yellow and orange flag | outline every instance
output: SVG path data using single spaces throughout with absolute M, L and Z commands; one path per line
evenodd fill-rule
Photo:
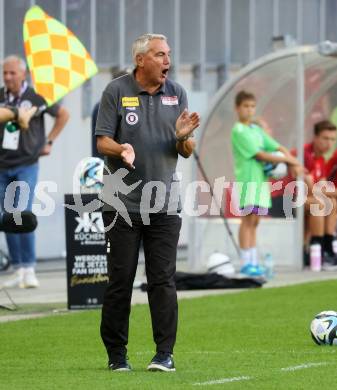
M 64 25 L 44 12 L 39 6 L 33 6 L 27 11 L 24 19 L 23 32 L 24 44 L 27 62 L 30 70 L 35 91 L 44 97 L 49 105 L 53 104 L 97 73 L 97 67 L 89 54 L 85 48 L 75 35 Z

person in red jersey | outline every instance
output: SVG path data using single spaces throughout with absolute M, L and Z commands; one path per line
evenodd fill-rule
M 305 181 L 308 186 L 308 197 L 305 204 L 305 233 L 306 243 L 321 245 L 323 262 L 327 266 L 332 266 L 337 265 L 337 258 L 333 251 L 333 242 L 335 233 L 337 217 L 336 206 L 336 191 L 327 191 L 323 186 L 322 191 L 323 197 L 317 194 L 315 190 L 315 184 L 329 180 L 329 163 L 327 164 L 324 155 L 332 149 L 336 142 L 337 133 L 336 132 L 336 126 L 329 121 L 324 120 L 314 124 L 314 136 L 312 142 L 304 145 L 304 165 L 307 170 L 305 177 Z M 325 203 L 324 199 L 328 199 L 332 204 L 332 209 L 326 216 L 312 212 L 317 205 L 321 206 Z
M 327 164 L 325 154 L 331 150 L 335 144 L 337 136 L 336 126 L 327 120 L 323 120 L 314 125 L 314 133 L 312 141 L 304 145 L 304 165 L 305 169 L 304 180 L 308 188 L 307 198 L 304 206 L 305 210 L 304 243 L 305 243 L 304 256 L 304 265 L 309 265 L 309 252 L 308 250 L 311 245 L 318 244 L 321 246 L 323 263 L 326 269 L 331 268 L 337 264 L 337 258 L 333 251 L 333 241 L 335 237 L 335 233 L 337 217 L 336 207 L 337 191 L 327 187 L 326 180 L 333 180 L 337 189 L 337 151 Z M 297 177 L 298 173 L 289 168 L 289 175 L 282 180 L 282 187 L 272 191 L 272 201 L 275 208 L 274 217 L 282 217 L 286 216 L 285 208 L 292 205 L 292 199 L 294 195 L 293 190 L 289 192 L 286 186 Z M 328 206 L 326 202 L 330 202 L 330 208 L 325 214 L 314 212 Z M 295 149 L 290 152 L 296 157 L 297 153 Z

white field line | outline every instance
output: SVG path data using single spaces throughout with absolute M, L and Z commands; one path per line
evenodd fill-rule
M 228 383 L 240 381 L 246 381 L 254 379 L 254 377 L 244 376 L 236 377 L 225 378 L 203 382 L 198 382 L 191 384 L 196 386 L 207 385 L 212 385 Z M 315 367 L 324 366 L 330 364 L 329 362 L 316 362 L 312 363 L 305 363 L 298 365 L 294 366 L 284 367 L 279 370 L 282 372 L 290 372 Z M 212 354 L 228 354 L 228 351 L 179 351 L 178 354 L 205 354 L 203 355 Z M 139 351 L 134 354 L 139 355 L 150 354 L 154 351 Z M 242 351 L 236 350 L 238 351 L 232 351 L 232 353 L 242 353 L 247 351 Z M 300 354 L 307 355 L 312 354 L 310 352 L 303 352 Z M 268 351 L 259 351 L 259 353 L 271 353 Z M 331 353 L 335 353 L 335 350 L 331 350 Z M 288 351 L 291 352 L 296 352 L 294 351 Z
M 207 385 L 212 385 L 223 384 L 233 382 L 241 381 L 245 381 L 254 379 L 254 377 L 245 376 L 242 376 L 238 377 L 224 378 L 220 379 L 203 382 L 197 382 L 192 384 L 196 386 Z M 314 367 L 324 366 L 330 363 L 328 362 L 315 362 L 313 363 L 304 363 L 299 365 L 286 367 L 280 369 L 280 371 L 285 372 L 291 372 L 299 370 L 308 369 Z
M 328 364 L 328 362 L 319 362 L 315 363 L 307 363 L 295 366 L 285 367 L 286 368 L 281 368 L 281 371 L 285 372 L 294 371 L 305 369 L 313 367 L 323 366 Z
M 211 355 L 215 355 L 219 354 L 220 355 L 224 354 L 228 355 L 229 353 L 234 354 L 234 353 L 241 354 L 257 354 L 255 353 L 262 354 L 270 354 L 270 351 L 245 351 L 238 350 L 234 351 L 182 351 L 176 352 L 177 355 L 188 354 L 194 354 Z M 288 353 L 295 353 L 298 355 L 317 355 L 317 351 L 303 351 L 299 352 L 294 350 L 285 350 L 283 351 L 274 351 L 273 354 L 277 353 L 281 354 Z M 143 355 L 152 354 L 154 353 L 153 349 L 148 351 L 138 351 L 134 353 L 137 355 Z M 326 350 L 325 349 L 324 354 L 333 354 L 337 353 L 337 349 L 332 349 L 330 350 Z
M 197 382 L 192 384 L 196 386 L 210 385 L 214 385 L 227 383 L 241 381 L 245 381 L 253 379 L 253 377 L 246 376 L 242 376 L 240 377 L 224 378 L 216 380 L 214 380 L 203 382 Z

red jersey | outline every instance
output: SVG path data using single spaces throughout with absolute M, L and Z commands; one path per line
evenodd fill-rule
M 326 165 L 327 179 L 331 181 L 337 186 L 337 149 L 332 156 L 328 161 Z
M 325 159 L 323 156 L 315 156 L 313 148 L 313 143 L 308 143 L 310 144 L 305 144 L 304 149 L 304 165 L 305 167 L 309 172 L 313 179 L 313 182 L 316 183 L 322 179 L 327 177 L 327 167 Z
M 304 165 L 308 172 L 312 176 L 314 184 L 322 179 L 328 177 L 327 172 L 327 165 L 325 160 L 323 156 L 315 156 L 313 149 L 313 143 L 309 143 L 304 145 Z M 272 197 L 283 195 L 286 185 L 295 179 L 289 175 L 280 180 L 272 180 L 275 182 L 282 181 L 282 189 L 272 191 Z M 292 149 L 290 152 L 293 156 L 297 157 L 297 153 L 296 149 Z M 337 153 L 335 159 L 336 167 L 337 171 Z M 337 173 L 336 176 L 336 184 L 337 182 Z

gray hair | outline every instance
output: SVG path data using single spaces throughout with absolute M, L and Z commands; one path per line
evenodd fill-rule
M 148 50 L 150 48 L 148 48 L 150 41 L 154 39 L 158 39 L 163 40 L 167 42 L 167 38 L 165 35 L 159 34 L 158 34 L 147 33 L 140 36 L 133 42 L 132 47 L 132 56 L 134 64 L 136 65 L 136 56 L 139 54 L 145 54 Z
M 19 63 L 19 68 L 20 66 L 21 70 L 25 71 L 27 70 L 27 66 L 25 61 L 20 57 L 16 55 L 9 55 L 4 59 L 3 64 L 10 62 L 11 62 L 15 61 Z

